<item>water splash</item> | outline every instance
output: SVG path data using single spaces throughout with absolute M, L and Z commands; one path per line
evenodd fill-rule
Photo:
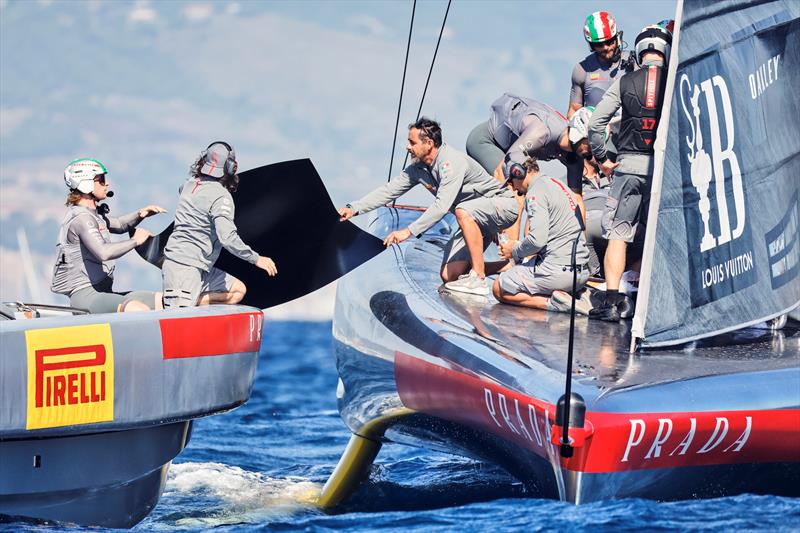
M 190 513 L 172 513 L 155 518 L 149 526 L 158 529 L 196 529 L 238 524 L 262 524 L 300 514 L 316 512 L 315 504 L 322 488 L 321 484 L 299 477 L 273 478 L 258 472 L 249 471 L 236 466 L 213 462 L 189 462 L 171 465 L 161 505 L 168 507 L 170 501 L 185 509 L 181 502 L 192 501 Z

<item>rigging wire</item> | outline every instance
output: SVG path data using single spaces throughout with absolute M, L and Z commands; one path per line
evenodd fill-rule
M 449 12 L 452 0 L 448 0 L 447 7 L 443 19 L 433 56 L 431 62 L 425 85 L 416 116 L 415 121 L 419 119 L 431 77 L 438 51 L 446 24 L 446 22 Z M 406 153 L 402 168 L 405 168 L 408 158 L 408 151 Z
M 403 94 L 410 48 L 413 29 L 414 18 L 416 5 L 416 0 L 413 1 L 411 20 L 409 30 L 408 40 L 400 92 L 395 128 L 392 143 L 392 148 L 387 182 L 391 180 L 392 174 L 393 159 L 395 151 L 397 135 L 402 104 Z

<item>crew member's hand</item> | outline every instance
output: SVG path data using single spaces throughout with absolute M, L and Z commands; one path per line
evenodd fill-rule
M 516 240 L 508 240 L 500 245 L 500 255 L 502 258 L 507 260 L 512 259 L 512 252 L 514 247 L 518 241 Z
M 277 273 L 277 268 L 274 262 L 271 258 L 264 256 L 259 256 L 256 263 L 256 266 L 261 269 L 266 271 L 269 276 L 275 276 Z
M 340 222 L 343 221 L 347 220 L 353 217 L 354 215 L 353 209 L 349 207 L 343 207 L 338 210 L 338 212 L 340 216 Z
M 610 159 L 606 159 L 601 163 L 599 165 L 601 170 L 606 177 L 610 179 L 613 175 L 614 169 L 620 164 L 611 161 Z
M 135 242 L 137 246 L 142 244 L 152 235 L 148 230 L 141 228 L 136 228 L 132 237 Z
M 139 218 L 143 219 L 156 214 L 166 212 L 165 208 L 155 205 L 149 205 L 138 210 L 138 214 Z
M 412 234 L 408 228 L 403 229 L 395 231 L 389 234 L 385 239 L 383 243 L 386 247 L 392 244 L 400 243 L 410 238 Z

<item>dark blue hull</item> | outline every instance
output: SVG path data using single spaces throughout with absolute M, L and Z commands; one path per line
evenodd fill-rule
M 64 437 L 23 440 L 0 441 L 0 454 L 3 458 L 3 474 L 0 478 L 0 509 L 7 515 L 54 521 L 118 528 L 129 528 L 141 521 L 155 507 L 163 490 L 170 461 L 183 450 L 190 438 L 192 422 L 186 421 L 147 428 Z M 34 460 L 40 465 L 33 469 Z
M 485 299 L 439 292 L 438 265 L 448 227 L 441 225 L 418 241 L 392 247 L 339 284 L 334 323 L 334 344 L 340 378 L 339 401 L 341 415 L 354 434 L 376 439 L 370 428 L 385 419 L 380 442 L 399 442 L 464 455 L 497 464 L 527 485 L 531 495 L 580 503 L 613 498 L 632 497 L 666 500 L 751 493 L 800 496 L 800 329 L 793 321 L 782 331 L 754 328 L 676 349 L 629 354 L 629 326 L 577 319 L 574 388 L 587 402 L 587 423 L 576 431 L 576 456 L 569 460 L 560 458 L 554 442 L 554 405 L 563 392 L 569 315 L 514 308 Z M 371 230 L 380 235 L 403 223 L 404 212 L 385 209 L 374 219 Z

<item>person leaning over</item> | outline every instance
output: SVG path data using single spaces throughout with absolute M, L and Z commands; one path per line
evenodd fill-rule
M 570 311 L 571 297 L 566 291 L 572 292 L 573 275 L 572 258 L 573 243 L 578 239 L 575 261 L 577 272 L 577 291 L 581 289 L 588 278 L 588 251 L 585 244 L 585 236 L 575 211 L 577 204 L 576 195 L 557 179 L 547 176 L 540 176 L 538 162 L 533 158 L 529 158 L 523 163 L 526 170 L 524 177 L 514 176 L 510 180 L 514 189 L 525 196 L 525 206 L 529 219 L 529 230 L 523 241 L 509 240 L 500 245 L 501 256 L 507 259 L 513 259 L 515 263 L 509 270 L 500 273 L 493 286 L 493 293 L 496 299 L 502 303 L 547 310 Z M 579 301 L 576 310 L 586 313 L 590 304 L 586 301 Z
M 507 182 L 516 171 L 522 179 L 525 173 L 522 165 L 528 156 L 544 161 L 556 159 L 567 167 L 567 185 L 576 195 L 583 214 L 582 200 L 583 160 L 593 158 L 587 141 L 588 109 L 568 120 L 553 107 L 532 99 L 506 93 L 492 103 L 492 113 L 489 120 L 474 127 L 467 139 L 467 153 L 475 159 L 501 182 Z M 519 234 L 512 231 L 512 237 L 516 238 Z
M 271 276 L 277 275 L 277 269 L 272 259 L 258 254 L 242 241 L 234 222 L 234 204 L 231 193 L 236 191 L 239 181 L 235 151 L 227 142 L 219 141 L 210 144 L 198 157 L 190 169 L 190 178 L 179 188 L 180 196 L 175 215 L 175 225 L 164 250 L 164 262 L 162 268 L 164 307 L 169 309 L 221 303 L 232 304 L 240 302 L 246 293 L 246 287 L 243 282 L 213 266 L 223 247 L 234 256 L 257 266 Z
M 113 292 L 114 260 L 124 255 L 146 240 L 151 235 L 147 230 L 136 228 L 132 238 L 116 242 L 111 241 L 110 234 L 122 234 L 135 227 L 145 218 L 166 211 L 159 206 L 151 205 L 120 217 L 108 216 L 108 206 L 97 203 L 113 195 L 109 190 L 110 183 L 106 167 L 96 159 L 83 158 L 72 161 L 64 170 L 64 180 L 69 190 L 66 202 L 68 210 L 61 224 L 58 241 L 56 262 L 54 266 L 51 288 L 53 292 L 69 296 L 71 307 L 87 310 L 91 313 L 105 313 L 121 311 L 139 311 L 161 308 L 161 294 L 149 291 Z
M 436 196 L 434 201 L 421 216 L 406 228 L 392 232 L 384 240 L 385 245 L 403 242 L 413 235 L 420 236 L 450 212 L 454 212 L 459 227 L 445 247 L 440 274 L 446 288 L 455 291 L 488 296 L 489 291 L 484 276 L 494 274 L 506 261 L 484 264 L 483 253 L 495 235 L 512 224 L 517 218 L 517 205 L 512 192 L 491 176 L 473 159 L 443 142 L 440 124 L 424 116 L 409 126 L 407 150 L 414 160 L 400 174 L 360 199 L 339 209 L 340 220 L 344 221 L 355 215 L 368 212 L 396 199 L 420 183 Z
M 644 28 L 635 39 L 635 57 L 640 69 L 616 80 L 608 90 L 594 112 L 589 125 L 589 137 L 591 148 L 604 174 L 614 177 L 602 220 L 604 236 L 609 242 L 603 262 L 607 287 L 604 303 L 590 312 L 590 317 L 614 322 L 633 315 L 619 287 L 626 261 L 627 244 L 634 242 L 639 224 L 646 224 L 653 167 L 653 147 L 660 118 L 666 82 L 666 71 L 671 45 L 671 32 L 659 25 L 651 25 Z M 604 132 L 609 121 L 621 107 L 622 113 L 618 143 L 618 155 L 616 164 L 608 159 L 604 139 Z

